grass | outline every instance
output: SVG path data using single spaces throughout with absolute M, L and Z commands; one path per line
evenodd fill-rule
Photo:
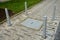
M 13 11 L 13 12 L 17 13 L 23 10 L 24 10 L 24 4 L 25 0 L 10 0 L 12 1 L 1 3 L 0 4 L 0 8 L 8 8 L 8 9 Z M 28 3 L 28 7 L 29 7 L 38 3 L 42 1 L 43 0 L 26 0 Z
M 8 8 L 9 10 L 12 10 L 13 13 L 15 13 L 12 15 L 19 13 L 20 11 L 24 10 L 25 7 L 24 7 L 24 2 L 25 2 L 25 0 L 12 0 L 7 2 L 4 2 L 2 3 L 0 2 L 0 8 L 3 8 L 4 9 L 4 8 Z M 28 7 L 32 6 L 42 1 L 42 0 L 26 0 L 28 4 Z M 5 15 L 5 12 L 3 14 L 1 13 L 0 14 L 2 14 L 3 16 L 0 15 L 1 17 L 0 17 L 0 22 L 1 22 L 6 19 L 6 16 L 4 16 Z M 11 15 L 12 13 L 10 13 Z M 0 12 L 1 12 L 1 11 Z M 4 18 L 3 18 L 4 17 Z

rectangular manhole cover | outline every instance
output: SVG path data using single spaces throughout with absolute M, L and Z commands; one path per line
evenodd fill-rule
M 30 28 L 36 29 L 40 29 L 41 25 L 42 27 L 43 22 L 41 21 L 36 20 L 29 18 L 27 19 L 21 23 L 23 25 Z

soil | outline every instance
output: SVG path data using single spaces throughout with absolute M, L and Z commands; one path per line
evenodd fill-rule
M 5 9 L 0 8 L 0 22 L 1 22 L 6 19 Z M 9 14 L 10 17 L 15 14 L 12 10 L 8 10 Z

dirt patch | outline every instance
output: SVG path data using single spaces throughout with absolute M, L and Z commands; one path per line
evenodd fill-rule
M 6 19 L 6 17 L 5 10 L 1 8 L 0 9 L 0 22 L 1 22 Z M 9 10 L 8 9 L 9 15 L 10 17 L 15 14 L 13 11 Z
M 0 0 L 0 2 L 6 2 L 11 0 Z

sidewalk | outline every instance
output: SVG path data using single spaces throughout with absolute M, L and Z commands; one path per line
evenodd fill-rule
M 49 23 L 47 24 L 51 26 L 48 26 L 48 30 L 47 28 L 48 31 L 46 32 L 50 33 L 48 38 L 47 39 L 43 39 L 42 34 L 43 36 L 43 27 L 45 26 L 42 26 L 42 27 L 39 31 L 28 28 L 24 27 L 26 26 L 21 25 L 22 22 L 27 19 L 30 18 L 37 20 L 41 21 L 39 20 L 43 21 L 43 16 L 46 15 L 48 16 L 48 21 L 50 21 L 49 16 L 51 19 L 51 16 L 53 12 L 53 4 L 54 0 L 47 0 L 42 3 L 40 3 L 36 5 L 30 9 L 28 10 L 28 14 L 26 14 L 23 12 L 24 13 L 17 15 L 19 16 L 14 17 L 11 19 L 12 25 L 13 26 L 8 26 L 6 22 L 1 25 L 0 28 L 0 32 L 1 30 L 0 35 L 0 40 L 53 40 L 54 38 L 54 34 L 57 28 L 59 22 L 57 20 L 56 24 L 57 23 L 56 25 L 52 25 L 49 24 L 51 22 L 47 22 Z M 60 1 L 58 0 L 57 5 L 57 9 Z M 60 11 L 59 12 L 60 8 L 57 12 L 58 14 L 57 15 L 60 15 L 59 13 Z M 55 24 L 55 23 L 56 22 L 52 23 Z M 52 29 L 53 26 L 54 29 Z M 60 16 L 57 16 L 59 17 L 60 17 Z M 53 33 L 52 34 L 52 32 L 53 32 Z

